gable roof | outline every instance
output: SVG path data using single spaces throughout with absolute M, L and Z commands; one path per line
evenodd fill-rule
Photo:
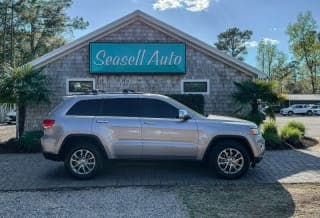
M 245 63 L 227 55 L 210 45 L 199 40 L 194 37 L 183 32 L 151 16 L 139 10 L 137 10 L 119 19 L 96 30 L 67 44 L 52 51 L 42 56 L 31 61 L 30 64 L 35 68 L 39 68 L 44 66 L 52 62 L 57 59 L 66 55 L 80 48 L 90 42 L 97 40 L 102 37 L 110 34 L 117 31 L 122 28 L 136 21 L 141 21 L 146 24 L 160 31 L 173 38 L 185 42 L 189 46 L 201 51 L 206 54 L 246 74 L 252 75 L 259 78 L 266 78 L 265 74 L 253 67 Z

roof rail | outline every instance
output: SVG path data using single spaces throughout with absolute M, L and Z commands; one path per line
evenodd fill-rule
M 127 94 L 141 94 L 144 92 L 135 92 L 134 90 L 128 89 L 124 89 L 123 88 L 122 93 Z

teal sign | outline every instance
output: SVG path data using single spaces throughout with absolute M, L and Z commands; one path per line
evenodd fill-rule
M 185 49 L 185 44 L 181 43 L 90 43 L 90 73 L 98 73 L 121 74 L 125 73 L 140 74 L 166 74 L 170 73 L 181 74 L 185 73 L 186 64 Z

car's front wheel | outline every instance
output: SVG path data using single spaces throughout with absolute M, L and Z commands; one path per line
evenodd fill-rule
M 211 151 L 210 156 L 210 168 L 216 172 L 220 177 L 227 179 L 237 179 L 243 175 L 247 172 L 250 165 L 250 157 L 248 152 L 246 148 L 240 143 L 234 140 L 223 140 L 216 143 Z
M 102 155 L 100 153 L 99 149 L 96 148 L 96 146 L 88 144 L 89 145 L 85 144 L 81 145 L 78 145 L 71 148 L 66 154 L 64 163 L 66 168 L 71 175 L 79 179 L 88 179 L 93 177 L 97 175 L 97 174 L 101 169 L 103 165 Z

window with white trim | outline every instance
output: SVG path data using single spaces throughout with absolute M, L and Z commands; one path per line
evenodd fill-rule
M 68 79 L 67 80 L 66 91 L 67 95 L 70 95 L 81 94 L 95 90 L 95 79 L 93 78 L 70 78 Z
M 209 94 L 210 91 L 209 88 L 210 87 L 209 80 L 194 79 L 192 80 L 182 80 L 181 83 L 181 90 L 183 94 Z

